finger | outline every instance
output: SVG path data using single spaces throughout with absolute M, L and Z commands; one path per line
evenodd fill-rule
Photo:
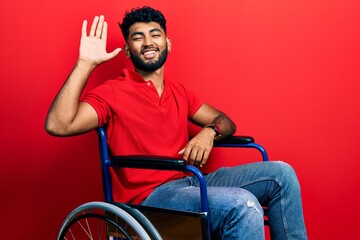
M 107 37 L 107 30 L 108 26 L 107 22 L 103 22 L 103 26 L 101 36 L 100 34 L 100 38 L 104 40 L 106 43 Z
M 122 49 L 120 48 L 118 48 L 116 49 L 110 53 L 109 52 L 110 58 L 110 59 L 116 57 Z
M 204 154 L 203 152 L 199 152 L 198 151 L 196 160 L 195 165 L 198 166 L 202 165 L 204 161 Z
M 99 18 L 98 16 L 95 16 L 92 24 L 90 30 L 89 36 L 92 37 L 95 35 L 96 28 Z
M 179 155 L 183 155 L 185 150 L 185 148 L 184 148 L 178 152 Z
M 183 152 L 183 158 L 187 161 L 188 161 L 190 152 L 189 148 L 185 148 Z
M 191 151 L 190 158 L 194 160 L 195 161 L 197 161 L 197 159 L 196 159 L 199 154 L 199 151 L 195 150 L 197 149 L 192 149 Z
M 196 165 L 198 161 L 197 157 L 199 154 L 198 152 L 193 149 L 192 150 L 190 156 L 190 161 L 192 165 Z
M 82 26 L 82 30 L 81 34 L 83 34 L 80 36 L 85 37 L 87 36 L 87 20 L 84 20 Z
M 102 14 L 99 19 L 99 20 L 96 31 L 95 36 L 99 38 L 102 36 L 103 29 L 104 23 L 104 17 Z
M 204 152 L 203 158 L 201 164 L 199 165 L 205 165 L 209 157 L 210 153 L 211 152 L 205 151 L 207 152 Z

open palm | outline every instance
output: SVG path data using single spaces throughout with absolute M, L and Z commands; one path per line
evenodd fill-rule
M 106 51 L 107 31 L 107 24 L 104 20 L 104 16 L 97 17 L 97 15 L 94 19 L 90 29 L 89 35 L 87 35 L 87 22 L 85 19 L 82 26 L 82 30 L 80 46 L 79 59 L 81 60 L 90 62 L 91 64 L 98 65 L 115 57 L 122 49 L 118 48 L 113 51 L 109 53 Z

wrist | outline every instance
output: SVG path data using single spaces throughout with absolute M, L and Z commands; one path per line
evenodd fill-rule
M 206 128 L 204 127 L 202 131 L 205 132 L 205 133 L 208 137 L 214 139 L 215 141 L 216 133 L 210 128 L 206 127 Z
M 90 72 L 94 69 L 95 69 L 97 65 L 96 64 L 95 62 L 91 62 L 80 58 L 77 61 L 76 66 L 82 69 L 83 70 L 89 71 Z
M 217 124 L 212 124 L 214 123 L 206 125 L 205 124 L 204 129 L 208 129 L 212 130 L 212 131 L 214 135 L 214 140 L 217 140 L 221 138 L 222 134 L 222 132 L 220 128 Z

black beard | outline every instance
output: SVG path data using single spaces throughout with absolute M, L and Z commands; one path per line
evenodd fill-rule
M 166 49 L 161 52 L 157 61 L 155 61 L 147 63 L 141 59 L 141 58 L 136 55 L 134 55 L 130 50 L 130 58 L 135 68 L 139 69 L 145 72 L 152 72 L 162 67 L 165 63 L 167 58 L 168 52 L 167 46 Z

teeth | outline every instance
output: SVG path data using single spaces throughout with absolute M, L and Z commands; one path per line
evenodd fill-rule
M 149 52 L 145 52 L 144 55 L 151 55 L 155 53 L 155 51 L 147 51 Z

